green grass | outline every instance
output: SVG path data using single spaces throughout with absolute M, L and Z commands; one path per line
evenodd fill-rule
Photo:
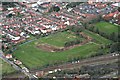
M 113 42 L 99 35 L 89 31 L 85 30 L 84 33 L 90 36 L 96 40 L 96 43 L 92 42 L 90 42 L 84 45 L 77 47 L 76 47 L 72 49 L 61 52 L 53 52 L 55 53 L 45 51 L 40 49 L 36 47 L 39 42 L 47 43 L 52 45 L 59 46 L 63 46 L 65 42 L 65 41 L 69 41 L 77 39 L 72 36 L 76 36 L 73 34 L 68 32 L 64 32 L 50 35 L 46 37 L 41 38 L 32 42 L 28 43 L 24 45 L 19 46 L 17 50 L 15 51 L 13 55 L 19 59 L 21 61 L 29 68 L 31 69 L 39 67 L 39 68 L 47 64 L 52 64 L 56 63 L 65 62 L 74 58 L 79 57 L 87 57 L 91 55 L 96 54 L 96 53 L 99 49 L 101 44 L 105 45 L 106 44 L 112 43 Z M 66 38 L 69 37 L 71 38 Z
M 96 40 L 96 42 L 100 44 L 105 44 L 103 45 L 107 44 L 112 43 L 112 41 L 101 36 L 100 35 L 87 30 L 85 30 L 84 33 L 88 35 L 94 39 Z
M 27 67 L 31 69 L 34 68 L 41 67 L 49 63 L 50 64 L 52 64 L 58 62 L 65 62 L 74 58 L 75 57 L 84 57 L 88 56 L 92 54 L 96 54 L 95 53 L 98 49 L 99 47 L 100 46 L 94 43 L 89 43 L 79 47 L 74 48 L 70 50 L 67 50 L 63 52 L 54 52 L 56 53 L 48 52 L 44 51 L 37 48 L 36 47 L 35 43 L 38 41 L 33 41 L 35 42 L 32 42 L 28 44 L 20 46 L 18 50 L 15 51 L 14 56 L 15 56 L 24 63 Z
M 96 23 L 95 26 L 97 28 L 101 31 L 106 33 L 109 34 L 114 33 L 112 32 L 118 33 L 118 26 L 115 25 L 107 22 L 98 22 L 100 23 Z
M 72 41 L 77 39 L 82 40 L 84 40 L 84 38 L 81 38 L 70 32 L 60 32 L 58 33 L 49 35 L 49 36 L 42 38 L 39 40 L 43 43 L 47 43 L 55 46 L 62 47 L 64 47 L 64 44 L 69 41 Z
M 14 72 L 15 72 L 15 70 L 12 66 L 0 59 L 0 72 L 2 72 L 2 74 L 8 74 Z

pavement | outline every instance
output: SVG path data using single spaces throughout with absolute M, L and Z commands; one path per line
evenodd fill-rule
M 67 63 L 55 66 L 44 68 L 38 71 L 36 70 L 37 71 L 33 71 L 33 73 L 37 72 L 42 71 L 46 74 L 42 76 L 44 76 L 50 73 L 49 72 L 49 71 L 53 71 L 54 73 L 54 70 L 58 70 L 59 69 L 63 70 L 68 69 L 80 68 L 81 66 L 90 65 L 96 65 L 108 63 L 117 62 L 118 60 L 118 56 L 113 56 L 114 53 L 110 54 L 109 54 L 96 57 L 85 59 L 78 62 L 74 61 L 76 62 Z M 39 77 L 39 76 L 38 75 L 38 77 Z
M 11 61 L 6 58 L 5 57 L 3 54 L 3 53 L 0 49 L 0 58 L 9 64 L 12 65 L 12 66 L 14 69 L 23 73 L 27 76 L 28 76 L 30 80 L 37 80 L 37 77 L 33 74 L 29 73 L 29 71 L 25 71 L 27 70 L 21 68 L 17 65 Z
M 50 71 L 54 71 L 56 68 L 56 70 L 60 69 L 63 70 L 67 69 L 71 69 L 79 67 L 86 65 L 96 65 L 108 63 L 114 62 L 118 61 L 118 56 L 114 56 L 112 55 L 116 53 L 109 54 L 96 57 L 85 59 L 78 62 L 73 62 L 59 65 L 51 67 L 44 68 L 41 70 L 31 71 L 31 74 L 30 72 L 25 70 L 26 69 L 22 69 L 11 61 L 5 58 L 3 54 L 2 55 L 2 51 L 0 51 L 0 58 L 2 59 L 9 64 L 11 64 L 13 67 L 14 68 L 18 71 L 20 71 L 29 77 L 29 80 L 37 80 L 39 76 L 33 75 L 37 72 L 42 71 L 46 72 L 44 73 L 46 74 L 42 76 L 44 76 L 50 73 L 48 72 Z M 112 73 L 101 77 L 104 77 L 102 78 L 113 76 L 115 76 L 113 75 L 116 74 L 116 72 L 113 72 L 115 73 L 113 74 Z
M 118 74 L 118 70 L 117 72 L 112 72 L 109 74 L 105 75 L 99 78 L 114 78 L 112 77 L 117 78 Z M 116 77 L 116 75 L 117 75 L 117 76 Z

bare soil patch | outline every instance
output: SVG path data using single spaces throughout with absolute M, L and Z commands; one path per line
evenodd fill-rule
M 76 47 L 79 46 L 83 45 L 91 41 L 93 39 L 87 35 L 85 35 L 85 34 L 81 32 L 80 34 L 86 39 L 86 41 L 85 39 L 82 43 L 71 46 L 67 47 L 59 47 L 51 45 L 45 43 L 41 43 L 37 45 L 37 48 L 39 48 L 45 51 L 52 52 L 59 52 L 71 49 Z
M 37 48 L 39 48 L 45 51 L 52 52 L 63 51 L 64 47 L 58 47 L 47 44 L 45 44 L 41 43 L 43 44 L 39 44 L 38 43 Z

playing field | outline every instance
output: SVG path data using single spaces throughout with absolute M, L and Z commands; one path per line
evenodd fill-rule
M 107 44 L 112 43 L 112 41 L 101 36 L 100 35 L 87 30 L 86 30 L 83 32 L 93 38 L 96 42 L 100 44 L 105 44 L 103 45 Z
M 0 59 L 0 72 L 2 72 L 2 74 L 8 74 L 14 72 L 15 70 L 12 66 Z
M 58 33 L 52 34 L 46 37 L 40 39 L 40 42 L 44 43 L 48 43 L 48 44 L 60 47 L 64 47 L 64 44 L 69 41 L 72 41 L 77 40 L 77 39 L 82 41 L 85 40 L 84 38 L 76 36 L 76 35 L 71 32 L 60 32 Z
M 100 23 L 96 23 L 95 26 L 97 28 L 101 31 L 106 33 L 109 34 L 114 33 L 112 32 L 118 33 L 118 26 L 115 25 L 107 22 L 98 22 Z
M 95 54 L 99 49 L 101 44 L 106 44 L 111 43 L 111 41 L 100 36 L 94 33 L 87 31 L 83 31 L 97 41 L 95 42 L 97 43 L 91 42 L 90 42 L 84 45 L 70 49 L 65 51 L 59 52 L 51 52 L 45 51 L 36 47 L 37 46 L 39 42 L 43 41 L 45 43 L 58 46 L 62 46 L 64 45 L 64 41 L 67 41 L 77 39 L 72 36 L 75 34 L 69 34 L 65 32 L 56 34 L 53 34 L 49 36 L 42 38 L 39 39 L 32 42 L 28 43 L 24 45 L 19 46 L 17 50 L 14 52 L 14 56 L 15 56 L 21 61 L 29 68 L 31 69 L 41 67 L 47 64 L 52 64 L 56 63 L 65 62 L 69 60 L 73 60 L 71 59 L 81 57 L 85 57 Z M 68 36 L 72 38 L 72 39 L 67 38 Z
M 75 57 L 85 57 L 95 53 L 98 49 L 99 47 L 100 46 L 94 43 L 89 43 L 79 47 L 74 48 L 70 50 L 67 50 L 63 52 L 54 52 L 54 53 L 41 50 L 37 48 L 36 47 L 35 43 L 37 42 L 35 41 L 33 42 L 32 42 L 28 44 L 20 46 L 18 50 L 15 51 L 14 56 L 15 56 L 20 60 L 29 68 L 35 68 L 40 67 L 49 63 L 50 64 L 62 62 L 66 62 L 65 61 L 73 59 Z

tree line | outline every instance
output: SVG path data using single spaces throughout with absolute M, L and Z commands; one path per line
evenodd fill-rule
M 92 27 L 84 27 L 90 31 L 94 32 L 102 36 L 115 42 L 119 42 L 120 41 L 119 36 L 120 38 L 120 33 L 116 33 L 114 32 L 110 34 L 108 34 L 100 30 L 94 26 L 90 26 Z
M 67 47 L 72 46 L 78 44 L 79 44 L 83 41 L 77 40 L 73 40 L 75 41 L 69 41 L 65 43 L 64 47 Z
M 73 25 L 75 26 L 69 26 L 67 27 L 69 31 L 71 31 L 77 35 L 75 36 L 82 37 L 82 35 L 80 35 L 80 31 L 81 33 L 83 31 L 83 27 L 77 26 Z M 80 44 L 82 41 L 78 39 L 77 40 L 69 41 L 65 43 L 64 47 L 67 47 L 72 46 L 78 44 Z

